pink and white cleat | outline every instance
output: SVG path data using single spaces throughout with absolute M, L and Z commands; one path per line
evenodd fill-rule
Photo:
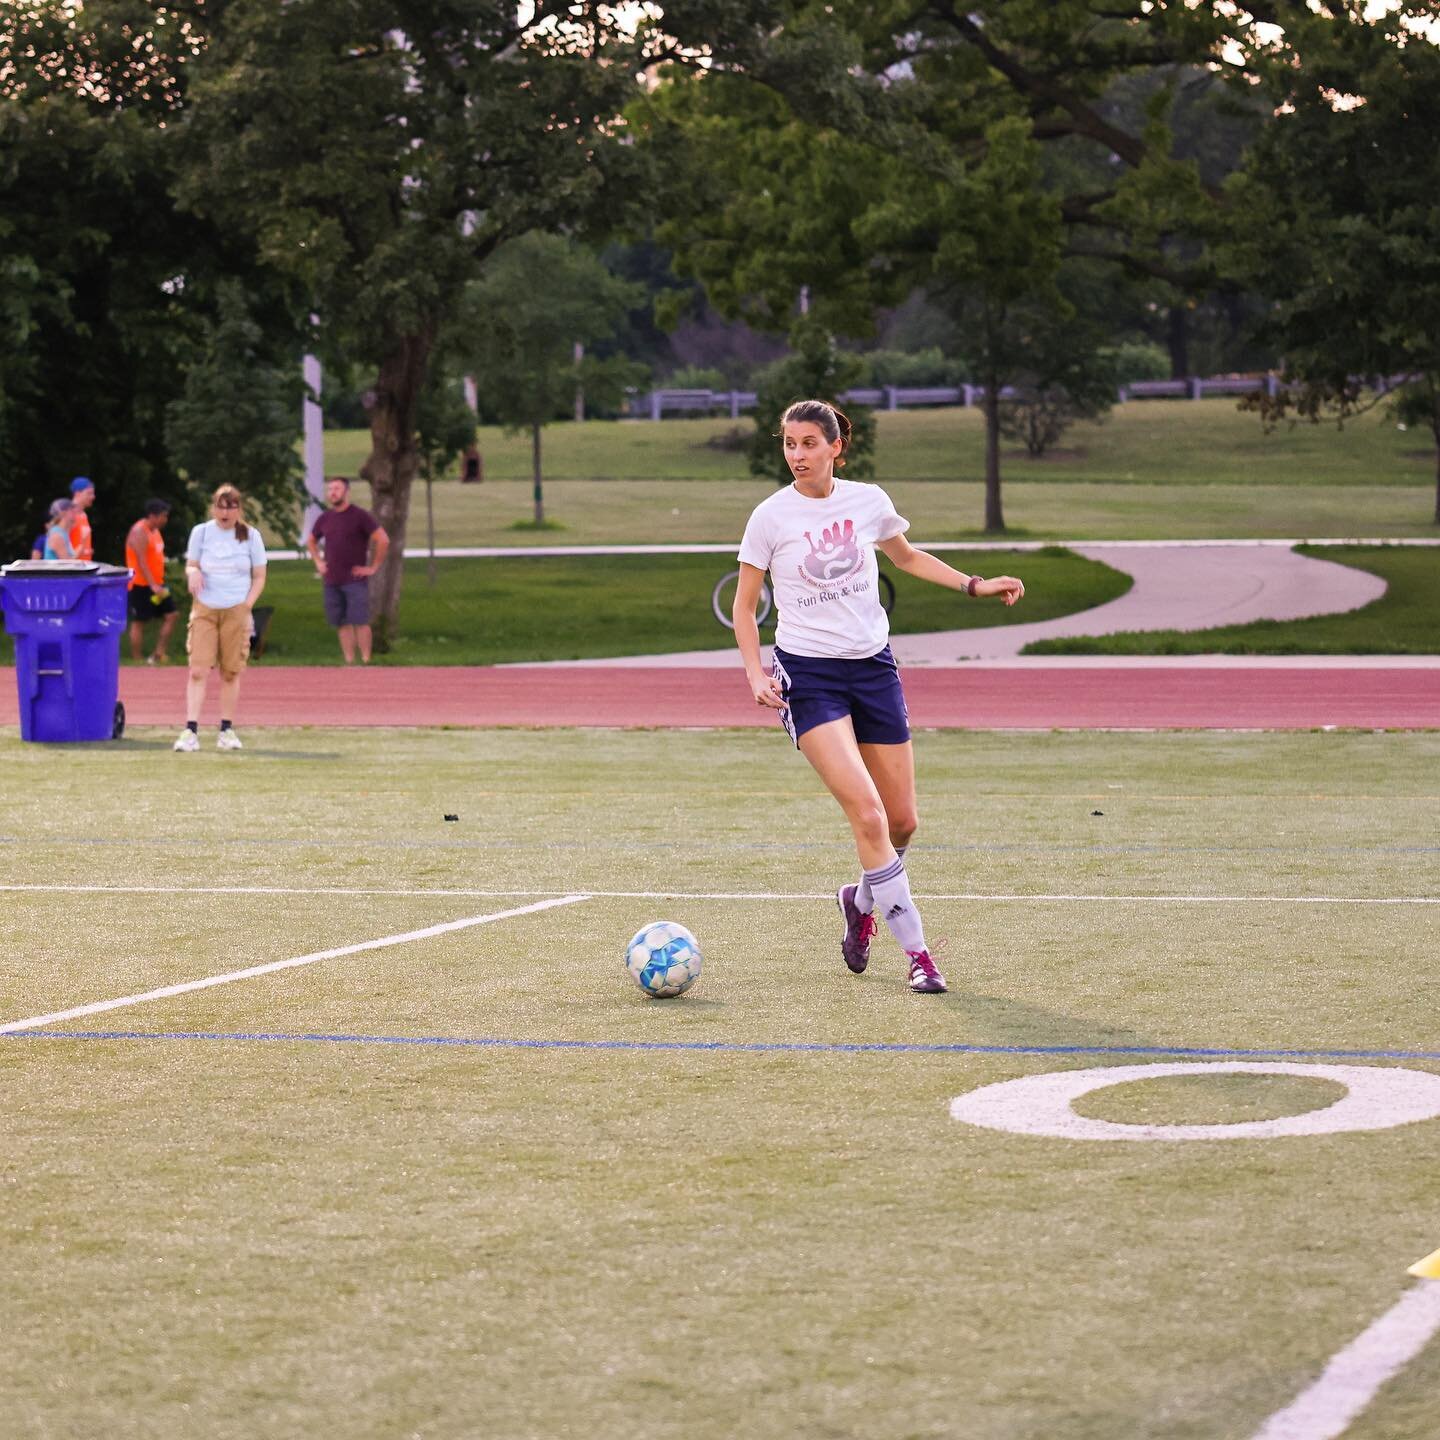
M 877 923 L 873 914 L 861 911 L 853 904 L 858 885 L 850 884 L 841 887 L 835 896 L 845 924 L 845 932 L 842 941 L 842 956 L 849 969 L 856 974 L 864 973 L 869 960 L 870 941 L 877 928 Z
M 934 963 L 928 951 L 922 950 L 915 952 L 907 952 L 910 961 L 909 986 L 915 993 L 930 994 L 946 994 L 947 986 L 944 978 Z

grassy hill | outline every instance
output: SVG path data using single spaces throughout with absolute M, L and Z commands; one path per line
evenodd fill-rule
M 1074 426 L 1062 449 L 1038 461 L 1007 452 L 1002 473 L 1008 534 L 1024 539 L 1434 537 L 1434 458 L 1415 432 L 1402 432 L 1377 412 L 1343 429 L 1304 426 L 1265 435 L 1255 417 L 1238 412 L 1232 399 L 1136 402 L 1117 408 L 1106 422 Z M 743 452 L 720 447 L 737 424 L 720 419 L 558 422 L 545 431 L 546 510 L 562 528 L 551 537 L 563 543 L 730 541 L 771 483 L 747 475 Z M 983 527 L 983 434 L 978 410 L 881 412 L 875 478 L 886 486 L 921 539 L 978 539 Z M 436 538 L 439 545 L 535 544 L 535 532 L 521 528 L 531 515 L 528 439 L 487 427 L 479 434 L 487 479 L 481 486 L 435 485 Z M 357 475 L 369 448 L 365 431 L 329 431 L 325 464 L 333 472 Z M 417 490 L 409 538 L 412 546 L 425 540 L 423 490 Z M 368 489 L 360 484 L 355 498 L 365 504 Z

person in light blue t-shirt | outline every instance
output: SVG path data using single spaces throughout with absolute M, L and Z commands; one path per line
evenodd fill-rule
M 187 723 L 173 747 L 176 751 L 191 752 L 199 750 L 198 725 L 210 669 L 218 666 L 221 672 L 219 750 L 238 750 L 244 747 L 233 727 L 240 679 L 250 654 L 252 610 L 265 585 L 267 556 L 259 533 L 242 520 L 242 496 L 233 485 L 221 485 L 212 496 L 212 519 L 193 528 L 186 548 L 185 573 L 193 601 L 186 637 L 189 668 L 186 697 Z
M 70 528 L 76 523 L 77 508 L 69 497 L 60 497 L 52 503 L 43 542 L 42 558 L 46 560 L 74 560 L 77 556 L 70 539 Z

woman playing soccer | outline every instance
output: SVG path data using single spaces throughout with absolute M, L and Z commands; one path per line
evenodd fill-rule
M 943 993 L 947 987 L 927 948 L 921 920 L 911 897 L 903 856 L 917 824 L 913 755 L 907 713 L 895 660 L 888 644 L 888 619 L 878 596 L 876 548 L 904 572 L 974 597 L 998 597 L 1011 606 L 1025 594 L 1021 580 L 963 574 L 904 539 L 908 525 L 880 487 L 837 477 L 850 439 L 850 422 L 825 401 L 809 400 L 790 405 L 781 419 L 781 439 L 794 483 L 759 504 L 748 521 L 739 552 L 740 576 L 732 613 L 736 637 L 755 702 L 780 712 L 781 723 L 841 806 L 854 834 L 862 876 L 836 893 L 844 923 L 841 956 L 854 974 L 866 970 L 877 909 L 910 960 L 909 986 L 918 993 Z M 755 612 L 764 574 L 769 570 L 778 613 L 773 671 L 763 669 Z

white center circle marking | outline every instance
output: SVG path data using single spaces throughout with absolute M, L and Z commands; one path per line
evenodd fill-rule
M 1086 1140 L 1165 1141 L 1268 1138 L 1377 1130 L 1440 1117 L 1440 1075 L 1400 1068 L 1280 1062 L 1187 1062 L 1131 1065 L 1048 1073 L 984 1086 L 951 1100 L 950 1117 L 968 1124 L 1020 1134 Z M 1074 1100 L 1097 1089 L 1143 1080 L 1207 1074 L 1277 1074 L 1335 1081 L 1347 1087 L 1347 1093 L 1329 1105 L 1306 1113 L 1267 1120 L 1232 1123 L 1169 1125 L 1120 1123 L 1078 1116 L 1071 1107 Z

